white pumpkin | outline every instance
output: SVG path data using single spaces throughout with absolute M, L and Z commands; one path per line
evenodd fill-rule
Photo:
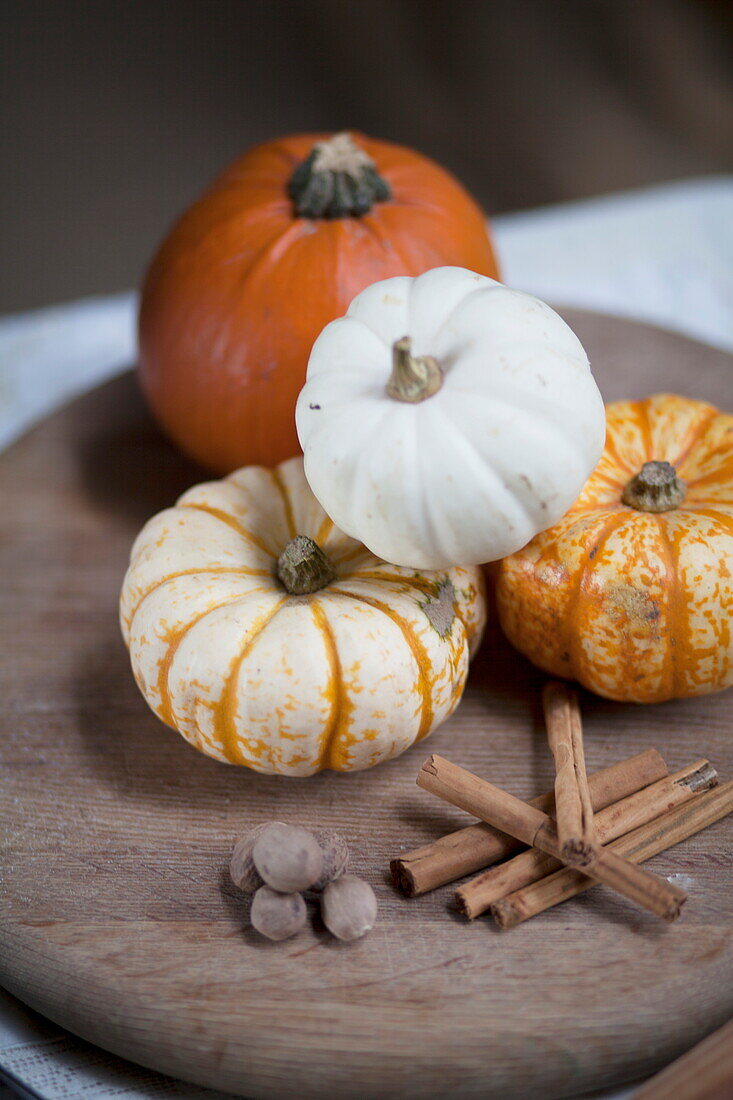
M 386 561 L 430 569 L 492 561 L 513 553 L 562 517 L 571 506 L 600 457 L 605 439 L 604 406 L 582 345 L 567 324 L 542 301 L 461 268 L 436 268 L 416 278 L 398 277 L 373 284 L 353 300 L 345 316 L 329 324 L 315 342 L 308 365 L 307 380 L 298 400 L 296 419 L 308 481 L 317 499 L 338 526 Z
M 324 768 L 345 771 L 366 768 L 399 754 L 443 722 L 461 699 L 470 657 L 479 642 L 486 617 L 482 578 L 477 568 L 425 573 L 390 566 L 334 527 L 308 488 L 300 458 L 271 469 L 244 467 L 223 480 L 194 486 L 175 505 L 152 518 L 136 539 L 121 594 L 120 617 L 136 680 L 151 709 L 199 750 L 217 759 L 263 771 L 304 777 Z

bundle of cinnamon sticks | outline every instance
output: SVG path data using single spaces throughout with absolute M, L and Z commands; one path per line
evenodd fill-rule
M 708 760 L 698 759 L 671 775 L 660 754 L 653 748 L 591 775 L 586 775 L 581 718 L 577 694 L 567 684 L 550 682 L 544 687 L 543 702 L 548 740 L 555 762 L 555 790 L 526 803 L 434 753 L 422 766 L 417 779 L 418 785 L 480 820 L 391 861 L 393 884 L 408 896 L 417 896 L 478 871 L 482 872 L 456 889 L 455 898 L 459 910 L 472 919 L 489 910 L 500 928 L 510 928 L 601 882 L 666 920 L 676 920 L 687 895 L 677 886 L 638 865 L 698 832 L 733 811 L 733 782 L 718 784 L 718 775 Z

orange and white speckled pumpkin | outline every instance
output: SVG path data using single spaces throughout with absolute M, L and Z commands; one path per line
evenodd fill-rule
M 573 678 L 596 693 L 616 700 L 652 702 L 713 692 L 733 684 L 733 416 L 722 414 L 708 404 L 672 395 L 656 395 L 643 401 L 614 403 L 607 407 L 607 440 L 603 456 L 575 504 L 561 521 L 499 564 L 496 597 L 501 624 L 510 641 L 536 664 L 554 675 Z
M 193 487 L 171 508 L 150 519 L 136 540 L 121 594 L 121 622 L 137 683 L 154 712 L 205 754 L 262 772 L 307 776 L 324 768 L 345 771 L 367 768 L 402 752 L 445 720 L 461 698 L 470 656 L 478 645 L 486 616 L 481 573 L 474 568 L 424 572 L 389 565 L 335 528 L 313 496 L 304 477 L 302 458 L 272 468 L 246 467 L 224 479 Z

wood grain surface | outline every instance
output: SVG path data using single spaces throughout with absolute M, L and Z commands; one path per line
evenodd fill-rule
M 416 788 L 414 776 L 430 748 L 526 798 L 552 786 L 552 763 L 542 731 L 539 673 L 509 648 L 492 625 L 456 715 L 425 744 L 368 773 L 326 774 L 303 780 L 261 776 L 202 757 L 152 716 L 135 687 L 117 625 L 117 596 L 132 539 L 144 520 L 201 476 L 157 434 L 127 374 L 51 417 L 0 459 L 0 712 L 2 881 L 0 891 L 0 983 L 58 1023 L 109 1050 L 167 1073 L 251 1097 L 561 1097 L 629 1080 L 658 1069 L 725 1022 L 733 1012 L 733 820 L 721 823 L 648 864 L 689 889 L 682 920 L 670 927 L 599 887 L 505 934 L 484 919 L 469 924 L 450 909 L 450 887 L 408 902 L 388 886 L 388 859 L 466 822 L 463 816 Z M 229 882 L 226 867 L 233 838 L 247 826 L 271 817 L 343 831 L 353 847 L 353 868 L 373 882 L 381 913 L 373 934 L 351 946 L 333 941 L 315 919 L 305 932 L 282 945 L 264 942 L 246 926 L 246 904 Z M 569 311 L 607 400 L 669 389 L 730 406 L 733 378 L 731 357 L 669 333 L 632 323 Z M 593 770 L 651 745 L 660 748 L 672 769 L 707 754 L 725 778 L 733 777 L 732 697 L 728 694 L 642 708 L 582 695 L 588 767 Z

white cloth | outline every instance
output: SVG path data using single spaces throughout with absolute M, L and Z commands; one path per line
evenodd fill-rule
M 593 309 L 659 324 L 733 351 L 733 176 L 692 181 L 497 218 L 492 223 L 506 283 L 557 304 Z M 0 450 L 33 423 L 74 396 L 127 368 L 134 361 L 136 296 L 130 292 L 0 319 Z M 136 1067 L 79 1041 L 40 1018 L 0 990 L 0 1076 L 3 1069 L 45 1100 L 90 1100 L 174 1098 L 178 1100 L 213 1100 L 221 1094 L 189 1086 Z M 626 1090 L 605 1100 L 619 1100 L 630 1095 Z M 0 1086 L 0 1100 L 14 1094 Z

